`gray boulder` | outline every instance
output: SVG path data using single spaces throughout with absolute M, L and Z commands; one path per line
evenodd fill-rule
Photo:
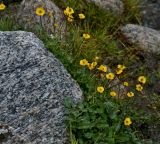
M 45 49 L 43 43 L 32 33 L 20 31 L 15 32 L 0 32 L 0 143 L 5 144 L 67 144 L 67 136 L 66 127 L 64 123 L 65 116 L 67 112 L 64 107 L 63 103 L 66 98 L 70 98 L 75 103 L 76 103 L 82 100 L 82 92 L 79 87 L 77 83 L 73 80 L 59 60 L 55 58 L 52 54 Z
M 123 4 L 121 0 L 86 0 L 87 2 L 91 2 L 96 3 L 94 4 L 105 10 L 110 11 L 114 14 L 118 15 L 123 13 L 124 8 Z
M 144 50 L 155 53 L 159 54 L 160 52 L 160 32 L 150 28 L 137 25 L 131 24 L 127 24 L 127 25 L 121 28 L 122 33 L 126 38 L 129 43 L 134 44 L 138 46 Z
M 46 32 L 50 35 L 51 34 L 55 36 L 56 37 L 63 38 L 66 30 L 66 23 L 64 15 L 62 11 L 55 5 L 53 1 L 49 0 L 23 0 L 20 6 L 19 10 L 17 14 L 17 22 L 25 28 L 29 29 L 33 29 L 31 30 L 34 31 L 40 27 L 37 26 L 42 26 Z M 40 16 L 36 15 L 36 9 L 38 8 L 42 8 L 45 10 L 45 14 L 42 16 Z
M 160 0 L 143 0 L 141 3 L 140 8 L 141 12 L 142 20 L 143 25 L 151 28 L 160 30 L 160 13 L 159 15 L 160 11 Z

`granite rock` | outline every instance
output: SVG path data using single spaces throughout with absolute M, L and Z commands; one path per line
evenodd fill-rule
M 99 6 L 99 7 L 104 9 L 108 11 L 110 11 L 114 14 L 118 15 L 123 13 L 124 8 L 123 4 L 121 0 L 85 0 L 88 2 L 94 2 L 95 4 L 95 5 Z
M 159 15 L 160 11 L 160 0 L 144 0 L 141 2 L 140 9 L 142 17 L 142 23 L 143 25 L 151 28 L 160 30 L 160 13 Z
M 39 29 L 40 26 L 44 28 L 44 29 L 49 35 L 51 34 L 55 36 L 56 37 L 63 38 L 66 30 L 66 23 L 64 15 L 62 11 L 55 5 L 53 1 L 49 0 L 23 0 L 20 6 L 19 10 L 17 14 L 17 22 L 25 28 L 28 29 L 32 29 L 32 31 L 35 31 L 35 29 Z M 40 16 L 36 15 L 36 9 L 41 7 L 44 8 L 45 12 L 46 13 L 42 16 Z
M 144 50 L 158 54 L 160 53 L 160 32 L 150 28 L 137 25 L 132 24 L 128 24 L 120 29 L 122 33 L 125 37 L 129 43 L 134 44 L 138 46 Z
M 82 100 L 82 92 L 78 84 L 73 80 L 59 60 L 55 58 L 52 54 L 45 49 L 43 44 L 33 33 L 20 31 L 13 32 L 0 32 L 0 138 L 3 137 L 0 141 L 0 143 L 5 144 L 67 144 L 67 136 L 66 127 L 64 123 L 65 117 L 67 113 L 63 104 L 63 103 L 66 98 L 70 98 L 74 103 L 76 103 Z

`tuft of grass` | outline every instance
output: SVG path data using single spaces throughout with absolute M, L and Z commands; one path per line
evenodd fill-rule
M 13 20 L 12 20 L 8 18 L 3 18 L 5 19 L 0 19 L 0 31 L 12 31 L 13 29 L 14 24 Z
M 125 17 L 124 18 L 125 22 L 128 22 L 137 24 L 141 24 L 141 20 L 140 9 L 141 0 L 123 0 L 124 6 L 125 7 L 124 12 Z

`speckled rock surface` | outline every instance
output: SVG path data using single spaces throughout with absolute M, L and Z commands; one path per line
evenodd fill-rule
M 32 29 L 32 31 L 35 31 L 35 29 L 38 29 L 38 25 L 42 26 L 46 31 L 49 35 L 52 34 L 57 37 L 62 38 L 63 38 L 65 33 L 66 27 L 66 23 L 64 15 L 62 11 L 50 0 L 23 0 L 20 6 L 19 10 L 17 14 L 17 22 L 21 25 L 26 28 Z M 38 8 L 40 7 L 44 8 L 45 12 L 46 13 L 42 16 L 37 16 L 36 13 L 36 9 Z
M 141 4 L 141 8 L 142 20 L 143 25 L 151 28 L 160 30 L 160 0 L 143 0 Z
M 67 137 L 66 128 L 64 122 L 66 112 L 64 107 L 63 102 L 65 98 L 71 98 L 75 103 L 82 100 L 82 92 L 77 84 L 71 77 L 65 69 L 59 60 L 55 58 L 52 54 L 45 49 L 43 43 L 32 33 L 20 31 L 15 32 L 0 32 L 0 138 L 1 136 L 0 143 L 5 144 L 67 144 Z M 2 140 L 2 135 L 3 137 L 3 143 Z
M 127 24 L 127 25 L 121 28 L 122 33 L 126 38 L 126 40 L 130 43 L 138 45 L 139 47 L 147 51 L 152 52 L 158 54 L 160 53 L 160 32 L 150 28 L 137 25 L 129 24 Z
M 122 1 L 118 0 L 85 0 L 89 2 L 94 2 L 95 4 L 96 5 L 100 7 L 101 8 L 102 8 L 106 10 L 108 10 L 117 15 L 118 15 L 122 13 L 124 8 L 123 5 Z

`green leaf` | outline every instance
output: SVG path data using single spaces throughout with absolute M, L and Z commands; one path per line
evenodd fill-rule
M 90 139 L 91 138 L 95 135 L 94 134 L 89 132 L 88 132 L 84 134 L 86 138 Z

